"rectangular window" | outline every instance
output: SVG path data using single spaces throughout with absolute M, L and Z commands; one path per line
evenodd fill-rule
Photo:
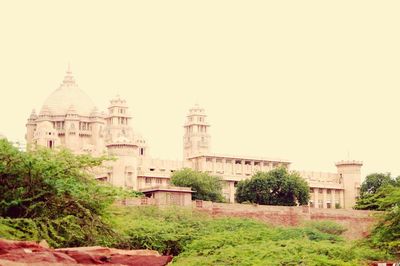
M 145 179 L 145 183 L 147 184 L 151 184 L 151 178 L 147 177 Z
M 162 184 L 162 179 L 161 178 L 157 178 L 156 181 L 157 184 Z
M 319 188 L 319 193 L 322 194 L 323 193 L 323 189 L 321 188 Z

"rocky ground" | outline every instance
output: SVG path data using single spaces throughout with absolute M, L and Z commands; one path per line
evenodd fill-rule
M 158 252 L 149 250 L 124 250 L 101 247 L 85 247 L 73 248 L 55 249 L 49 248 L 45 242 L 38 243 L 25 241 L 15 241 L 0 239 L 0 266 L 61 266 L 66 265 L 70 266 L 77 265 L 83 266 L 96 265 L 105 264 L 103 265 L 126 266 L 161 266 L 166 265 L 172 260 L 172 256 L 161 256 Z

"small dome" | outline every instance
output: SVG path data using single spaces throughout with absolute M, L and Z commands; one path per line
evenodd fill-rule
M 204 108 L 200 107 L 199 104 L 196 103 L 194 106 L 189 109 L 189 115 L 205 115 L 205 111 Z
M 82 116 L 89 116 L 92 111 L 95 107 L 94 103 L 89 97 L 89 96 L 82 91 L 75 82 L 75 81 L 70 70 L 68 70 L 60 87 L 51 94 L 45 101 L 43 107 L 47 107 L 50 111 L 52 115 L 66 115 L 71 106 L 74 106 L 76 113 Z

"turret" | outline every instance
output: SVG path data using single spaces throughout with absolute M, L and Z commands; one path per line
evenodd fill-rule
M 36 129 L 36 121 L 38 117 L 36 114 L 36 113 L 35 109 L 33 109 L 30 115 L 30 116 L 27 121 L 26 126 L 27 131 L 26 132 L 25 139 L 27 143 L 32 143 L 34 137 L 34 133 Z
M 206 118 L 207 117 L 203 108 L 202 108 L 197 104 L 190 109 L 187 118 L 186 122 L 184 126 L 183 149 L 183 159 L 186 160 L 191 157 L 194 156 L 208 153 L 210 150 L 210 140 L 209 129 L 210 125 L 207 123 Z
M 104 115 L 100 113 L 96 107 L 94 107 L 91 112 L 90 114 L 91 128 L 91 135 L 92 133 L 91 139 L 91 143 L 94 147 L 97 155 L 104 153 L 104 141 L 103 137 L 104 121 Z
M 117 159 L 112 165 L 112 170 L 110 174 L 110 182 L 115 186 L 132 188 L 136 189 L 137 187 L 136 181 L 137 177 L 137 168 L 138 146 L 134 141 L 133 130 L 130 124 L 131 117 L 128 111 L 127 102 L 118 96 L 111 100 L 108 108 L 109 112 L 106 118 L 106 123 L 104 131 L 105 133 L 105 143 L 109 154 L 117 157 Z
M 361 168 L 363 164 L 361 161 L 348 160 L 344 160 L 336 163 L 337 170 L 339 175 L 340 181 L 343 185 L 344 189 L 344 208 L 349 209 L 353 208 L 357 199 L 359 192 L 361 180 Z

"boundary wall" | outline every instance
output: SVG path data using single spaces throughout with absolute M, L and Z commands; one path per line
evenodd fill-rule
M 331 221 L 343 225 L 347 230 L 342 235 L 348 239 L 358 239 L 368 236 L 373 226 L 378 220 L 379 212 L 347 209 L 326 209 L 312 208 L 308 206 L 277 206 L 250 204 L 224 203 L 215 203 L 208 201 L 197 201 L 192 201 L 191 209 L 207 213 L 215 217 L 219 216 L 249 218 L 256 219 L 273 225 L 284 226 L 297 226 L 308 221 Z M 121 201 L 120 205 L 133 206 L 167 206 L 157 204 L 156 200 L 149 198 L 138 198 Z

